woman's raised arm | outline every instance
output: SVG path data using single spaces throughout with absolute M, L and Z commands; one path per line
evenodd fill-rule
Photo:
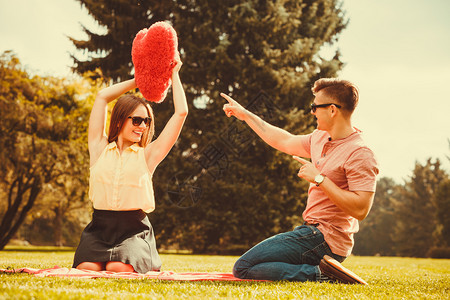
M 146 157 L 149 170 L 153 173 L 157 166 L 167 155 L 177 140 L 179 136 L 188 113 L 188 107 L 185 95 L 179 75 L 179 71 L 183 62 L 177 59 L 177 63 L 173 70 L 172 77 L 172 88 L 174 104 L 174 113 L 157 139 L 146 148 Z
M 88 141 L 89 151 L 91 160 L 91 164 L 96 161 L 99 156 L 108 142 L 107 143 L 106 131 L 105 131 L 107 115 L 107 104 L 127 92 L 136 88 L 136 84 L 134 78 L 129 80 L 118 83 L 101 90 L 97 95 L 91 111 L 89 122 Z

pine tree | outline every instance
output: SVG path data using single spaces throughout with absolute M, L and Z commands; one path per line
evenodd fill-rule
M 360 232 L 355 235 L 355 245 L 353 253 L 357 255 L 376 255 L 391 256 L 395 255 L 394 247 L 394 243 L 392 239 L 392 228 L 394 228 L 396 223 L 396 217 L 394 213 L 394 201 L 397 197 L 398 192 L 401 187 L 395 183 L 392 179 L 384 177 L 378 180 L 376 192 L 372 208 L 367 218 L 360 222 Z
M 437 216 L 437 220 L 439 225 L 439 230 L 437 234 L 438 241 L 436 246 L 450 248 L 450 179 L 448 176 L 447 179 L 440 183 L 436 195 Z
M 299 224 L 306 199 L 307 184 L 296 176 L 297 165 L 288 155 L 276 152 L 254 135 L 245 124 L 225 117 L 221 108 L 225 102 L 218 94 L 227 93 L 272 124 L 286 129 L 295 134 L 311 133 L 314 123 L 307 109 L 313 98 L 310 89 L 314 81 L 321 77 L 334 77 L 343 66 L 338 53 L 329 61 L 321 57 L 319 51 L 325 45 L 334 43 L 347 23 L 338 0 L 297 1 L 287 0 L 267 1 L 257 0 L 239 1 L 178 0 L 172 1 L 78 0 L 107 31 L 104 36 L 87 31 L 88 41 L 72 40 L 78 49 L 88 51 L 93 58 L 86 61 L 75 60 L 79 73 L 100 68 L 105 76 L 118 80 L 129 78 L 133 73 L 131 62 L 131 44 L 136 33 L 157 21 L 170 21 L 178 34 L 181 57 L 183 64 L 180 75 L 189 101 L 189 115 L 179 141 L 155 173 L 154 182 L 157 205 L 156 211 L 150 215 L 159 243 L 164 246 L 178 245 L 198 252 L 217 251 L 233 248 L 240 251 L 268 236 Z M 158 133 L 172 112 L 171 94 L 163 104 L 154 105 Z
M 439 244 L 436 230 L 440 227 L 436 217 L 437 211 L 436 193 L 439 189 L 439 184 L 445 180 L 447 175 L 441 168 L 439 160 L 432 162 L 429 158 L 425 165 L 416 164 L 411 180 L 407 182 L 396 199 L 394 209 L 397 220 L 397 224 L 394 228 L 392 237 L 395 243 L 396 254 L 400 256 L 425 257 L 429 249 Z

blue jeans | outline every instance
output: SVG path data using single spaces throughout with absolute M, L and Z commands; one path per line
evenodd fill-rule
M 278 280 L 301 281 L 315 281 L 320 274 L 318 266 L 324 255 L 328 255 L 340 262 L 344 261 L 345 257 L 339 256 L 332 253 L 322 234 L 315 226 L 307 225 L 297 226 L 293 231 L 278 234 L 261 242 L 249 250 L 238 259 L 234 266 L 233 271 L 234 276 L 243 279 L 269 280 L 274 281 Z

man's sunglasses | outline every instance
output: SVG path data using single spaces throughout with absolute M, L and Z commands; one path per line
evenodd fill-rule
M 149 125 L 151 122 L 151 117 L 141 118 L 143 117 L 132 117 L 130 116 L 127 118 L 132 119 L 132 124 L 135 126 L 139 126 L 144 122 L 146 126 L 150 126 Z
M 340 107 L 342 106 L 334 103 L 320 104 L 316 104 L 312 103 L 311 106 L 311 110 L 314 114 L 315 113 L 317 108 L 326 107 L 333 105 L 334 105 L 338 108 L 342 108 Z

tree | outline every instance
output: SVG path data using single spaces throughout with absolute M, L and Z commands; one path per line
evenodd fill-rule
M 343 66 L 338 51 L 332 59 L 326 61 L 318 52 L 325 45 L 334 43 L 347 24 L 339 1 L 322 0 L 297 1 L 283 0 L 273 1 L 251 0 L 218 1 L 196 0 L 159 1 L 132 1 L 118 0 L 110 1 L 78 0 L 107 31 L 105 36 L 86 30 L 88 41 L 72 40 L 77 48 L 89 52 L 90 58 L 84 62 L 74 57 L 77 72 L 81 73 L 99 67 L 107 77 L 118 81 L 133 75 L 131 60 L 131 44 L 136 33 L 157 21 L 170 21 L 178 33 L 181 57 L 184 64 L 180 74 L 190 103 L 190 112 L 180 139 L 170 154 L 155 172 L 154 183 L 158 208 L 151 216 L 160 245 L 168 247 L 175 244 L 201 252 L 230 248 L 246 248 L 273 233 L 291 229 L 301 221 L 300 215 L 306 199 L 307 184 L 295 176 L 298 166 L 289 156 L 276 152 L 259 140 L 240 122 L 225 118 L 221 109 L 225 102 L 218 96 L 221 91 L 229 94 L 271 123 L 297 134 L 311 132 L 314 122 L 307 109 L 312 99 L 310 88 L 315 80 L 321 77 L 334 77 Z M 157 118 L 157 133 L 170 116 L 172 107 L 170 94 L 164 103 L 154 106 Z
M 450 177 L 447 176 L 446 180 L 440 183 L 436 195 L 437 219 L 439 224 L 438 235 L 437 233 L 438 240 L 437 247 L 446 247 L 450 250 Z M 446 157 L 450 162 L 450 155 Z M 450 149 L 450 139 L 448 139 L 449 147 Z M 447 253 L 450 253 L 448 250 Z
M 360 232 L 355 235 L 355 245 L 353 253 L 359 255 L 376 255 L 391 256 L 395 255 L 394 247 L 394 243 L 392 239 L 392 228 L 394 228 L 396 224 L 396 218 L 393 205 L 401 186 L 397 185 L 392 179 L 384 177 L 378 180 L 376 192 L 372 208 L 367 218 L 360 223 Z
M 437 221 L 439 225 L 439 229 L 437 235 L 438 241 L 436 246 L 441 247 L 445 247 L 450 248 L 450 178 L 448 178 L 440 183 L 437 190 L 436 195 Z
M 0 250 L 4 247 L 17 231 L 45 187 L 50 184 L 58 182 L 57 180 L 72 175 L 86 174 L 87 169 L 78 170 L 74 163 L 87 159 L 86 147 L 77 142 L 78 133 L 86 131 L 87 119 L 87 114 L 83 114 L 79 103 L 75 101 L 75 89 L 66 86 L 63 80 L 49 77 L 30 76 L 23 70 L 17 57 L 12 52 L 8 51 L 0 55 L 0 145 L 0 181 L 1 195 L 4 200 L 0 209 Z
M 395 215 L 397 219 L 397 223 L 393 231 L 393 238 L 397 255 L 404 256 L 421 257 L 425 257 L 428 250 L 439 243 L 437 239 L 439 224 L 437 220 L 437 199 L 436 195 L 439 190 L 440 183 L 446 180 L 449 176 L 441 169 L 440 161 L 437 159 L 434 163 L 429 158 L 425 165 L 416 164 L 411 180 L 405 184 L 404 189 L 401 190 L 394 204 Z

